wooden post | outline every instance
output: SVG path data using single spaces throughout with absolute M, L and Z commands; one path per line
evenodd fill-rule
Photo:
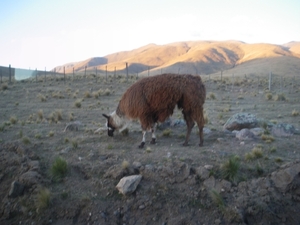
M 128 83 L 128 63 L 126 61 L 126 77 Z
M 11 83 L 11 65 L 9 63 L 9 83 Z
M 107 77 L 108 79 L 107 74 L 107 64 L 106 67 L 106 83 L 107 81 Z
M 98 80 L 97 73 L 97 67 L 95 67 L 96 69 L 96 84 L 97 82 L 97 78 Z
M 65 83 L 65 79 L 66 81 L 65 76 L 65 65 L 64 68 L 64 85 Z
M 269 75 L 269 91 L 271 91 L 272 75 L 272 72 L 270 72 Z

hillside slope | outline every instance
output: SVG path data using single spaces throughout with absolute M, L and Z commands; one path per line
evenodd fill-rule
M 264 72 L 272 70 L 280 71 L 281 73 L 295 75 L 300 69 L 300 42 L 292 42 L 282 45 L 277 45 L 264 43 L 254 44 L 249 44 L 238 41 L 190 41 L 188 42 L 180 42 L 163 45 L 150 44 L 130 51 L 119 52 L 102 57 L 96 57 L 75 63 L 69 63 L 55 68 L 57 72 L 63 72 L 63 67 L 67 73 L 71 73 L 73 70 L 77 72 L 86 70 L 95 70 L 96 68 L 100 71 L 113 71 L 115 70 L 124 74 L 127 62 L 129 74 L 145 74 L 149 72 L 153 74 L 164 72 L 200 74 L 211 74 L 223 71 L 228 71 L 238 73 L 248 73 L 251 67 L 253 72 Z

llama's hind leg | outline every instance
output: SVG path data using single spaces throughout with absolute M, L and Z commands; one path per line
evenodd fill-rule
M 155 123 L 151 129 L 152 134 L 152 138 L 150 144 L 155 144 L 156 142 L 156 137 L 155 130 L 156 132 L 157 123 Z
M 183 144 L 183 146 L 188 146 L 188 142 L 190 137 L 191 131 L 194 126 L 194 122 L 190 115 L 187 115 L 187 114 L 183 112 L 185 121 L 186 121 L 187 127 L 187 131 L 185 140 Z
M 203 146 L 204 139 L 203 136 L 203 129 L 204 125 L 205 121 L 204 123 L 204 118 L 202 117 L 198 119 L 197 120 L 197 124 L 199 131 L 199 135 L 200 141 L 199 146 Z

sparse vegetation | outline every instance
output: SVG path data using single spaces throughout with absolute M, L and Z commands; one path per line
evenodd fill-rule
M 75 107 L 80 108 L 81 108 L 81 100 L 79 99 L 77 99 L 74 104 Z
M 51 194 L 49 190 L 50 189 L 44 188 L 42 189 L 40 189 L 37 195 L 36 206 L 37 209 L 39 210 L 43 210 L 49 207 L 50 203 Z
M 15 124 L 19 121 L 18 120 L 16 116 L 11 116 L 9 121 L 10 121 L 11 124 Z
M 220 168 L 221 175 L 223 178 L 233 182 L 236 182 L 238 179 L 238 174 L 240 167 L 240 161 L 238 157 L 237 156 L 233 156 L 229 158 L 229 160 L 222 164 Z
M 60 157 L 57 157 L 53 163 L 50 170 L 51 176 L 54 181 L 57 182 L 61 181 L 65 176 L 67 173 L 68 169 L 66 160 Z

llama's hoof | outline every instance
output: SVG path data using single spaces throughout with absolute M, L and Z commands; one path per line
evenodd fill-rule
M 190 145 L 186 142 L 185 142 L 181 145 L 184 146 L 188 146 Z
M 153 137 L 150 143 L 151 144 L 156 144 L 156 139 L 154 138 Z
M 140 149 L 144 147 L 145 143 L 146 142 L 140 142 L 142 143 L 138 146 Z

